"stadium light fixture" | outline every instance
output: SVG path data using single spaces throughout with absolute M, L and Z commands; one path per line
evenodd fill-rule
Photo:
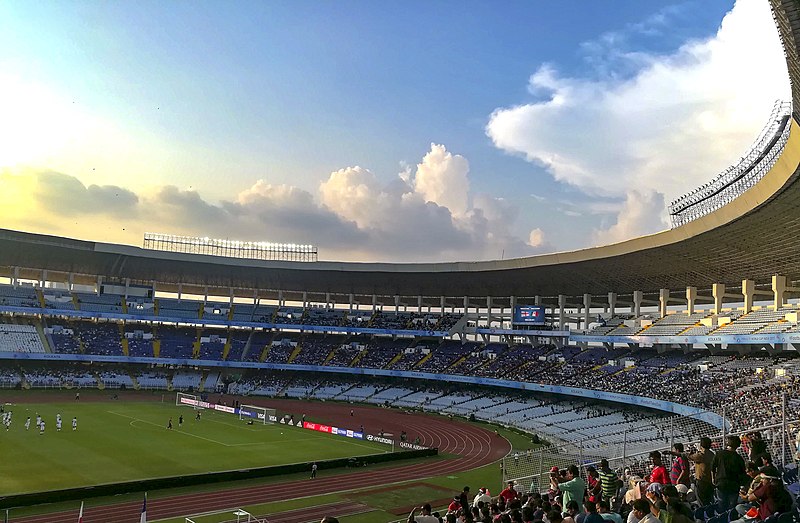
M 287 261 L 314 262 L 318 260 L 318 251 L 314 245 L 287 243 L 257 242 L 223 239 L 214 239 L 207 237 L 191 237 L 145 232 L 144 237 L 143 248 L 153 250 L 238 258 L 272 261 Z

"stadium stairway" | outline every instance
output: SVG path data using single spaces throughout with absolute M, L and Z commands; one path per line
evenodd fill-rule
M 73 293 L 72 298 L 73 305 L 76 311 L 79 311 L 80 309 L 80 302 L 77 297 L 78 296 L 74 294 Z
M 387 369 L 393 368 L 391 367 L 403 358 L 404 352 L 405 349 L 403 349 L 395 356 L 382 368 Z
M 119 331 L 122 350 L 124 356 L 129 357 L 129 340 L 125 337 L 124 328 L 124 324 L 119 322 L 118 327 Z
M 98 371 L 91 371 L 92 374 L 96 381 L 98 390 L 105 390 L 105 384 L 102 379 Z
M 449 364 L 445 369 L 444 373 L 447 373 L 447 371 L 453 368 L 457 367 L 467 360 L 471 355 L 472 354 L 465 354 Z
M 127 372 L 129 376 L 130 376 L 134 390 L 140 390 L 141 386 L 138 382 L 136 375 L 136 371 L 131 370 Z
M 160 339 L 153 339 L 153 357 L 155 358 L 160 358 L 161 341 Z
M 158 298 L 154 298 L 153 301 L 153 305 L 154 315 L 157 316 L 159 315 L 159 302 Z
M 349 365 L 350 367 L 354 367 L 358 366 L 358 364 L 368 352 L 368 347 L 365 347 L 364 349 L 359 352 L 359 354 L 357 354 Z
M 193 340 L 192 347 L 192 359 L 199 359 L 200 355 L 201 342 L 202 332 L 202 328 L 196 328 L 196 338 L 194 342 Z M 202 303 L 201 305 L 201 315 L 202 313 Z
M 41 323 L 36 320 L 35 325 L 37 333 L 41 341 L 46 353 L 51 353 L 55 352 L 54 347 L 50 342 L 51 340 L 45 333 Z
M 245 361 L 252 347 L 252 341 L 254 336 L 255 330 L 250 330 L 249 335 L 242 352 L 241 361 Z
M 128 306 L 127 301 L 124 297 L 122 298 L 121 299 L 121 308 L 123 313 L 126 314 L 128 313 Z
M 226 361 L 231 350 L 232 345 L 230 341 L 231 334 L 229 329 L 227 338 L 223 348 L 222 359 L 224 361 Z
M 46 308 L 46 303 L 42 290 L 38 288 L 35 289 L 35 290 L 38 302 L 42 308 Z
M 295 360 L 302 350 L 302 345 L 303 345 L 302 341 L 301 341 L 297 343 L 296 347 L 295 347 L 287 360 L 287 364 L 290 364 Z
M 326 365 L 332 360 L 336 353 L 339 348 L 339 346 L 334 346 L 329 352 L 323 362 L 322 361 L 322 366 Z
M 353 383 L 348 387 L 344 389 L 339 393 L 330 398 L 332 399 L 336 399 L 340 400 L 347 397 L 347 393 L 360 384 L 356 383 Z
M 275 331 L 272 336 L 262 349 L 260 355 L 259 362 L 265 362 L 268 356 L 271 346 L 279 332 L 280 331 Z
M 426 354 L 418 361 L 412 366 L 412 370 L 417 369 L 423 365 L 430 359 L 433 357 L 434 351 L 431 351 Z
M 198 392 L 202 392 L 201 393 L 205 391 L 205 385 L 206 381 L 208 378 L 210 371 L 206 369 L 204 369 L 201 376 L 198 387 Z

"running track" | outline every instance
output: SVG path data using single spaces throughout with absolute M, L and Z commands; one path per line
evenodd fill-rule
M 366 431 L 376 433 L 380 430 L 396 434 L 403 430 L 407 431 L 410 440 L 419 435 L 422 445 L 437 447 L 440 452 L 458 455 L 455 459 L 372 470 L 367 468 L 326 478 L 323 469 L 316 480 L 297 480 L 281 484 L 272 484 L 191 494 L 148 500 L 147 515 L 149 521 L 222 510 L 266 502 L 287 500 L 308 496 L 349 490 L 460 472 L 495 462 L 510 451 L 509 443 L 492 432 L 469 423 L 418 414 L 406 414 L 398 410 L 361 406 L 354 407 L 355 417 L 350 414 L 351 406 L 342 404 L 304 403 L 288 400 L 262 400 L 263 404 L 276 407 L 280 412 L 307 413 L 310 420 L 322 420 L 342 426 L 353 426 L 354 421 L 363 421 Z M 83 523 L 128 523 L 139 520 L 142 502 L 127 502 L 95 507 L 85 507 Z M 10 519 L 10 523 L 74 523 L 77 519 L 78 502 L 74 511 Z

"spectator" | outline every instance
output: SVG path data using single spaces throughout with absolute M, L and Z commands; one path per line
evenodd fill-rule
M 429 503 L 425 503 L 422 507 L 412 509 L 412 510 L 407 519 L 407 523 L 440 523 L 439 519 L 435 517 L 431 514 L 432 507 Z M 421 511 L 420 515 L 416 514 L 417 510 Z
M 514 487 L 514 481 L 509 481 L 506 488 L 500 492 L 499 496 L 506 504 L 512 500 L 517 498 L 518 494 Z
M 711 449 L 711 439 L 703 436 L 700 440 L 700 450 L 690 455 L 689 459 L 695 463 L 695 492 L 699 502 L 703 507 L 714 502 L 714 486 L 712 480 L 712 464 L 714 457 L 714 453 Z
M 570 465 L 567 471 L 566 478 L 562 479 L 552 475 L 550 476 L 552 490 L 560 490 L 562 493 L 562 506 L 566 507 L 570 500 L 575 500 L 582 503 L 586 488 L 586 485 L 583 479 L 579 477 L 579 468 L 575 465 Z
M 613 523 L 622 523 L 622 519 L 621 515 L 611 511 L 609 502 L 604 499 L 597 504 L 598 514 L 605 520 L 610 521 Z
M 662 485 L 667 485 L 671 483 L 665 467 L 662 463 L 661 454 L 657 451 L 652 451 L 649 456 L 652 462 L 653 467 L 650 475 L 648 479 L 649 483 L 658 483 Z
M 736 451 L 741 444 L 739 436 L 728 436 L 725 448 L 716 453 L 712 462 L 712 477 L 717 489 L 718 505 L 720 510 L 729 510 L 735 506 L 738 499 L 739 487 L 745 484 L 746 478 L 744 461 Z
M 688 487 L 691 483 L 690 478 L 690 472 L 687 457 L 684 451 L 684 447 L 682 443 L 676 442 L 673 446 L 671 452 L 673 458 L 670 473 L 670 482 L 674 485 L 682 484 Z

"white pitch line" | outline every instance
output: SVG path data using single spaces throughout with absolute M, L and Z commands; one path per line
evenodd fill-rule
M 178 430 L 174 430 L 175 433 L 197 438 L 200 439 L 227 447 L 236 446 L 201 436 Z M 140 419 L 116 412 L 110 411 L 106 411 L 109 413 L 137 421 L 145 423 L 160 428 L 166 429 L 163 425 L 157 424 L 148 420 Z

